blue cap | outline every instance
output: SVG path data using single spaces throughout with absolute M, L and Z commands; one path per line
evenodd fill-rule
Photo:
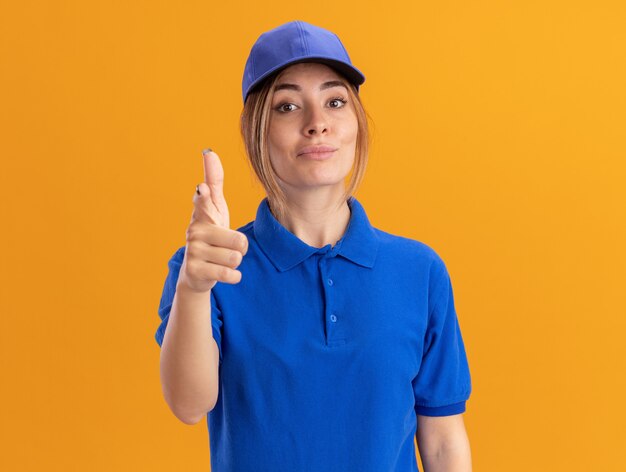
M 323 28 L 301 21 L 291 21 L 261 34 L 253 46 L 246 63 L 243 76 L 242 89 L 244 104 L 250 91 L 267 77 L 288 65 L 300 62 L 319 62 L 334 68 L 357 87 L 365 81 L 365 77 L 357 68 L 353 66 L 346 50 L 337 35 Z

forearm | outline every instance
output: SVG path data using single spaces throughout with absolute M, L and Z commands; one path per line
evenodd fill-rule
M 160 362 L 160 373 L 163 392 L 166 401 L 175 415 L 182 421 L 188 424 L 195 424 L 209 411 L 213 408 L 217 399 L 218 387 L 218 364 L 219 354 L 216 343 L 212 336 L 211 319 L 211 292 L 198 293 L 190 290 L 183 284 L 178 283 L 161 349 Z

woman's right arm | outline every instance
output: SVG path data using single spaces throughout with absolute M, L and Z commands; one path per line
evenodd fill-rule
M 218 394 L 218 373 L 219 353 L 217 344 L 211 334 L 211 292 L 195 292 L 179 281 L 177 286 L 161 348 L 160 371 L 163 394 L 168 405 L 177 418 L 187 424 L 196 424 L 215 406 Z
M 211 316 L 211 291 L 218 281 L 233 284 L 240 282 L 242 275 L 237 269 L 248 249 L 248 238 L 241 232 L 229 229 L 229 215 L 223 192 L 223 169 L 217 154 L 212 151 L 204 154 L 205 182 L 198 185 L 198 192 L 194 196 L 194 209 L 190 225 L 187 230 L 187 244 L 161 348 L 160 361 L 160 374 L 164 398 L 175 416 L 187 424 L 196 424 L 216 405 L 219 389 L 219 349 L 212 335 Z

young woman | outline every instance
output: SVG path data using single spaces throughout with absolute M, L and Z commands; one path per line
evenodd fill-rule
M 462 417 L 472 387 L 468 364 L 455 309 L 450 278 L 443 260 L 426 244 L 373 228 L 354 193 L 364 175 L 368 145 L 367 119 L 357 91 L 366 78 L 352 64 L 338 37 L 329 31 L 297 20 L 262 34 L 252 48 L 244 71 L 241 129 L 250 162 L 267 193 L 258 208 L 255 220 L 234 231 L 229 226 L 229 212 L 223 193 L 224 172 L 217 154 L 209 149 L 204 154 L 205 181 L 198 185 L 186 244 L 172 255 L 158 313 L 162 320 L 155 337 L 161 348 L 161 375 L 164 397 L 175 415 L 187 424 L 195 424 L 208 414 L 212 471 L 217 472 L 288 471 L 417 472 L 414 437 L 426 471 L 471 471 L 470 448 Z

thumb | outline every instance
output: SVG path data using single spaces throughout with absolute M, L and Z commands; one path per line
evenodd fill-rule
M 224 170 L 218 155 L 210 149 L 205 149 L 203 152 L 204 176 L 204 180 L 210 191 L 210 198 L 213 204 L 220 214 L 226 226 L 229 227 L 229 213 L 223 190 L 224 184 Z

